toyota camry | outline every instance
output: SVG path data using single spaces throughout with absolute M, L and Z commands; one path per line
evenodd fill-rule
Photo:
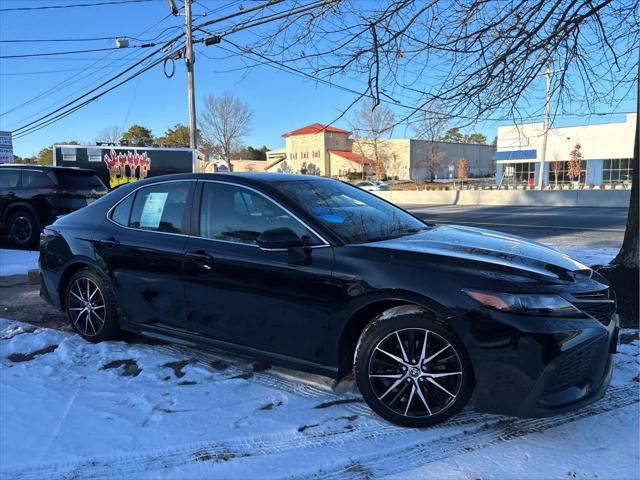
M 262 173 L 241 174 L 189 174 L 158 177 L 125 185 L 78 211 L 60 218 L 41 234 L 41 295 L 66 313 L 72 327 L 90 343 L 116 339 L 122 330 L 202 348 L 224 349 L 288 367 L 340 378 L 353 372 L 362 397 L 374 411 L 387 420 L 405 426 L 422 427 L 441 422 L 472 402 L 477 411 L 523 416 L 543 416 L 578 408 L 602 397 L 610 381 L 618 331 L 615 297 L 606 280 L 588 267 L 541 244 L 495 231 L 459 226 L 430 224 L 364 190 L 339 181 L 309 176 Z

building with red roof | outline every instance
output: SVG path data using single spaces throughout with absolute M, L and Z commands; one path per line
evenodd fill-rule
M 372 163 L 369 159 L 352 151 L 354 142 L 350 137 L 352 132 L 329 125 L 314 123 L 281 135 L 285 140 L 285 147 L 280 149 L 267 152 L 267 163 L 265 170 L 270 171 L 282 171 L 320 175 L 345 179 L 354 174 L 364 175 Z

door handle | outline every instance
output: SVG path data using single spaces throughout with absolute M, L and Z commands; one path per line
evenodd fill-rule
M 186 259 L 200 264 L 206 267 L 211 268 L 210 264 L 212 264 L 214 260 L 212 256 L 203 250 L 196 250 L 198 251 L 188 252 L 185 255 Z
M 113 237 L 109 237 L 111 238 L 102 239 L 98 240 L 97 243 L 102 246 L 109 247 L 116 247 L 120 245 L 120 242 L 115 238 Z

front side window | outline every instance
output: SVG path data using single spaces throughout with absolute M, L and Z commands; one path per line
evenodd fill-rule
M 0 171 L 0 189 L 9 189 L 18 187 L 20 180 L 20 170 L 12 170 L 1 168 Z
M 316 180 L 301 180 L 273 183 L 275 187 L 306 212 L 347 244 L 365 243 L 414 234 L 421 230 L 428 228 L 423 222 L 404 211 L 356 187 L 338 181 Z
M 252 245 L 256 245 L 256 240 L 264 231 L 277 228 L 288 228 L 295 232 L 303 241 L 307 245 L 319 245 L 323 242 L 299 221 L 275 203 L 258 193 L 239 186 L 220 183 L 208 182 L 203 185 L 200 215 L 200 236 L 205 238 Z
M 186 234 L 186 216 L 190 190 L 193 182 L 171 182 L 144 187 L 136 192 L 127 226 L 143 230 L 171 233 Z M 119 213 L 116 208 L 114 215 Z M 123 218 L 125 214 L 118 218 Z

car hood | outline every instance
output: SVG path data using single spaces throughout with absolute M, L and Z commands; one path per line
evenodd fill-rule
M 414 252 L 493 264 L 555 278 L 560 278 L 566 280 L 573 279 L 573 273 L 581 271 L 583 273 L 592 272 L 589 268 L 566 255 L 541 244 L 524 238 L 510 235 L 495 231 L 471 227 L 451 225 L 439 225 L 417 234 L 365 244 L 369 247 L 390 249 Z

